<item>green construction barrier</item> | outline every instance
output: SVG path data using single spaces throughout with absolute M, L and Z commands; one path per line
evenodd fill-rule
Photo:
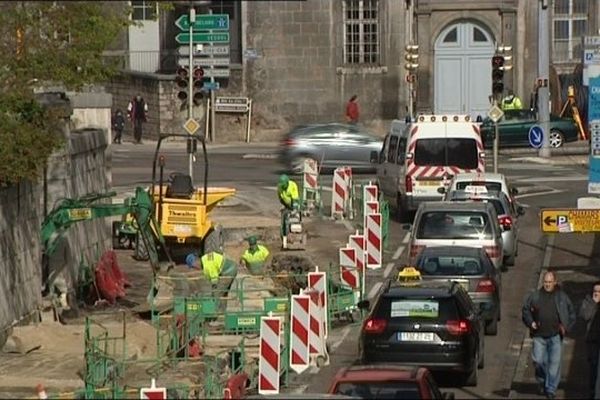
M 264 301 L 264 311 L 267 313 L 272 312 L 275 314 L 281 313 L 285 313 L 289 311 L 289 306 L 290 298 L 265 298 Z

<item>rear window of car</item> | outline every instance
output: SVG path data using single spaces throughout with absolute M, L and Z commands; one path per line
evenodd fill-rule
M 500 199 L 494 198 L 483 199 L 483 200 L 475 198 L 474 199 L 470 198 L 453 198 L 450 200 L 455 201 L 482 201 L 491 203 L 494 207 L 497 214 L 497 215 L 501 215 L 508 214 L 508 210 L 506 210 L 504 205 Z
M 484 273 L 484 266 L 479 258 L 464 256 L 451 256 L 447 257 L 443 256 L 432 256 L 422 255 L 417 262 L 417 267 L 423 275 L 439 276 L 454 275 L 480 275 Z
M 462 182 L 457 182 L 456 187 L 457 190 L 463 190 L 468 186 L 484 186 L 486 187 L 488 191 L 501 191 L 502 186 L 501 183 L 497 182 L 488 182 L 490 181 L 482 182 L 474 182 L 464 181 Z
M 339 383 L 336 389 L 336 393 L 348 396 L 369 399 L 404 399 L 402 398 L 412 399 L 421 398 L 419 388 L 417 382 L 404 382 L 396 381 L 384 382 L 343 382 Z
M 416 143 L 415 150 L 414 161 L 416 165 L 453 166 L 463 169 L 476 169 L 478 165 L 478 151 L 475 139 L 461 138 L 432 138 L 430 139 L 418 139 Z
M 418 228 L 416 234 L 416 239 L 469 239 L 488 240 L 493 238 L 493 229 L 486 213 L 478 212 L 448 211 L 432 211 L 423 213 L 418 224 Z
M 388 296 L 382 296 L 374 313 L 376 317 L 387 319 L 418 318 L 439 320 L 444 321 L 450 319 L 457 318 L 458 312 L 454 298 L 450 297 L 430 298 L 412 298 Z

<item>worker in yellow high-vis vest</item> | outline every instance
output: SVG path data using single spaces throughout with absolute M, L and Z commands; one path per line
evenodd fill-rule
M 241 257 L 241 264 L 245 266 L 248 271 L 253 275 L 261 275 L 264 271 L 267 260 L 270 254 L 269 250 L 263 245 L 257 243 L 257 237 L 253 235 L 247 238 L 249 246 L 244 252 Z
M 189 254 L 186 258 L 186 264 L 191 268 L 201 268 L 205 277 L 211 284 L 213 297 L 220 299 L 219 304 L 219 311 L 224 312 L 226 303 L 225 299 L 234 280 L 237 274 L 237 266 L 235 262 L 225 257 L 219 252 L 214 251 L 206 254 L 201 257 L 199 262 L 195 254 Z

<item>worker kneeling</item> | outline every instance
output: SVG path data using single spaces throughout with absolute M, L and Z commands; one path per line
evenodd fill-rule
M 283 248 L 286 248 L 287 236 L 290 230 L 290 219 L 293 214 L 299 223 L 301 221 L 299 193 L 297 184 L 289 179 L 288 175 L 283 174 L 279 177 L 278 186 L 278 197 L 280 202 L 283 207 L 281 211 L 281 236 L 283 243 Z
M 240 263 L 245 266 L 248 271 L 251 275 L 261 275 L 264 271 L 267 260 L 270 254 L 269 250 L 265 246 L 258 244 L 256 236 L 251 236 L 246 239 L 248 242 L 249 246 L 242 255 L 241 258 Z
M 215 299 L 219 299 L 219 303 L 218 312 L 224 312 L 226 304 L 225 299 L 237 274 L 237 266 L 235 262 L 226 258 L 218 252 L 214 251 L 201 256 L 200 262 L 195 254 L 189 254 L 186 258 L 186 264 L 191 268 L 198 268 L 202 269 L 204 275 L 211 284 L 212 290 L 212 295 Z

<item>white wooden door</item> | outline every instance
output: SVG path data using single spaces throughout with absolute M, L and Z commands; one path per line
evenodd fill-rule
M 461 22 L 452 25 L 442 31 L 435 43 L 434 84 L 434 112 L 441 114 L 468 114 L 475 118 L 479 115 L 485 116 L 490 106 L 489 99 L 491 92 L 491 59 L 494 53 L 495 46 L 490 34 L 482 27 L 472 22 Z

